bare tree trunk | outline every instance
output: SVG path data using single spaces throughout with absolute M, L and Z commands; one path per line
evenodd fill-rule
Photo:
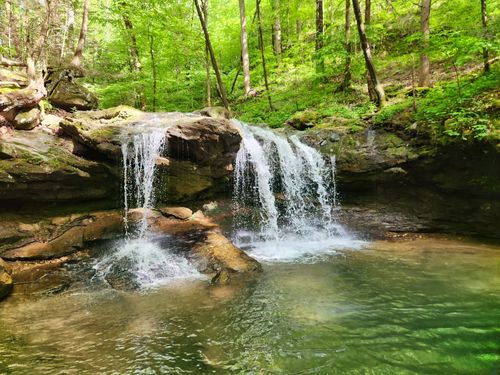
M 345 32 L 345 39 L 344 43 L 346 52 L 346 58 L 343 79 L 342 83 L 339 87 L 338 91 L 345 91 L 349 89 L 351 85 L 352 74 L 351 71 L 352 48 L 351 35 L 351 0 L 346 0 L 345 5 L 345 24 L 344 28 Z
M 261 48 L 261 55 L 263 68 L 263 72 L 265 83 L 266 90 L 270 109 L 273 110 L 273 107 L 271 98 L 269 88 L 267 73 L 266 62 L 264 48 Z M 260 8 L 260 1 L 262 0 L 256 0 L 256 12 L 258 23 L 258 32 L 259 40 L 262 46 L 264 46 L 263 39 L 262 22 Z
M 371 54 L 370 46 L 367 39 L 363 22 L 361 11 L 358 0 L 352 0 L 353 8 L 357 23 L 357 26 L 360 38 L 366 65 L 371 79 L 374 84 L 374 88 L 377 95 L 376 103 L 380 109 L 385 103 L 385 94 L 384 90 L 382 86 L 379 82 L 377 78 L 376 71 L 373 62 Z
M 124 23 L 126 29 L 130 39 L 130 45 L 129 49 L 130 59 L 130 67 L 132 72 L 136 72 L 141 70 L 142 66 L 140 60 L 139 55 L 136 38 L 132 22 L 127 13 L 123 10 L 122 16 Z
M 481 0 L 481 9 L 482 23 L 484 35 L 485 38 L 487 38 L 487 20 L 488 22 L 487 15 L 486 0 Z M 489 51 L 487 47 L 483 47 L 484 72 L 487 73 L 490 71 L 489 55 Z
M 193 0 L 195 5 L 199 20 L 204 34 L 206 45 L 208 48 L 211 60 L 212 66 L 214 70 L 216 77 L 218 86 L 218 90 L 223 104 L 226 109 L 230 110 L 222 79 L 218 67 L 213 49 L 211 44 L 209 35 L 208 31 L 203 15 L 202 11 L 198 2 L 198 0 Z
M 153 35 L 149 32 L 149 49 L 151 61 L 152 70 L 153 86 L 153 105 L 152 107 L 153 111 L 156 111 L 157 93 L 157 76 L 156 63 L 154 47 L 154 39 Z
M 211 107 L 210 106 L 212 105 L 211 100 L 211 88 L 210 65 L 210 61 L 208 47 L 206 43 L 205 44 L 205 59 L 204 64 L 205 62 L 206 80 L 206 86 L 207 106 Z M 206 24 L 208 27 L 208 1 L 210 0 L 202 0 L 201 4 L 204 18 Z
M 424 87 L 430 86 L 430 64 L 428 56 L 426 50 L 429 46 L 429 37 L 430 35 L 429 22 L 431 6 L 431 0 L 421 0 L 421 26 L 422 40 L 423 44 L 422 46 L 424 50 L 420 57 L 420 67 L 419 82 L 419 86 Z
M 279 64 L 281 60 L 282 48 L 282 33 L 281 29 L 280 8 L 280 0 L 273 0 L 274 20 L 273 30 L 274 38 L 274 44 L 273 42 L 274 51 L 277 57 Z
M 366 75 L 368 92 L 370 100 L 375 102 L 377 97 L 375 90 L 375 88 L 367 68 Z M 371 0 L 365 0 L 365 25 L 367 26 L 370 24 L 371 20 Z
M 63 34 L 59 59 L 60 63 L 63 60 L 67 41 L 71 41 L 72 36 L 74 28 L 75 19 L 74 10 L 71 3 L 67 6 L 66 13 L 66 20 L 65 22 Z
M 369 25 L 371 21 L 371 0 L 365 0 L 365 25 Z
M 242 63 L 243 67 L 244 85 L 244 90 L 246 96 L 250 95 L 251 91 L 250 78 L 250 68 L 248 46 L 248 38 L 246 26 L 245 4 L 245 0 L 239 0 L 240 19 L 241 29 L 240 35 L 241 51 Z
M 317 57 L 317 61 L 316 68 L 318 72 L 324 72 L 324 60 L 322 54 L 320 52 L 324 45 L 324 5 L 323 0 L 316 0 L 316 18 L 315 16 L 316 22 L 315 47 L 317 54 L 319 51 L 319 56 Z
M 84 5 L 83 9 L 82 22 L 79 38 L 74 54 L 73 58 L 70 64 L 71 67 L 81 70 L 82 63 L 83 57 L 83 51 L 85 44 L 88 28 L 88 16 L 89 12 L 90 0 L 84 0 Z

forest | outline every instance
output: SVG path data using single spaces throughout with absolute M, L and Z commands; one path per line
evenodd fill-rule
M 0 15 L 0 53 L 4 58 L 22 62 L 32 59 L 39 74 L 46 74 L 47 69 L 74 67 L 88 89 L 97 94 L 100 108 L 128 104 L 147 111 L 190 111 L 212 105 L 229 106 L 238 118 L 253 123 L 264 123 L 278 128 L 288 121 L 321 126 L 323 119 L 334 117 L 357 129 L 369 118 L 375 123 L 383 123 L 395 113 L 405 112 L 411 123 L 422 121 L 434 124 L 433 135 L 440 140 L 497 138 L 498 124 L 492 116 L 492 102 L 498 101 L 498 69 L 496 65 L 499 43 L 498 0 L 414 1 L 405 0 L 351 1 L 319 0 L 312 2 L 268 0 L 230 2 L 225 0 L 169 1 L 120 1 L 102 0 L 68 1 L 63 0 L 31 1 L 5 0 Z
M 0 0 L 0 374 L 346 374 L 435 374 L 492 375 L 500 372 L 500 84 L 500 0 Z

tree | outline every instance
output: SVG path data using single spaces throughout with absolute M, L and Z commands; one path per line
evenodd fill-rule
M 256 15 L 258 23 L 258 33 L 260 45 L 262 46 L 261 51 L 262 64 L 263 68 L 263 72 L 268 100 L 269 106 L 272 111 L 273 107 L 271 98 L 269 88 L 267 73 L 266 63 L 264 47 L 263 39 L 262 22 L 261 14 L 260 9 L 260 0 L 256 0 Z
M 129 55 L 130 53 L 130 67 L 131 71 L 136 72 L 141 70 L 142 66 L 140 60 L 139 55 L 136 38 L 134 30 L 133 24 L 126 10 L 126 4 L 122 2 L 123 11 L 122 16 L 124 23 L 124 25 L 130 40 Z
M 240 20 L 241 29 L 240 33 L 241 53 L 243 69 L 244 85 L 244 89 L 246 97 L 251 94 L 250 75 L 250 68 L 248 46 L 248 38 L 246 26 L 245 1 L 246 0 L 239 0 Z
M 273 47 L 279 63 L 281 61 L 282 47 L 282 33 L 281 29 L 280 8 L 280 0 L 273 0 L 274 19 L 273 30 L 273 36 L 274 34 L 273 43 Z
M 371 101 L 376 101 L 376 94 L 374 85 L 367 68 L 366 76 L 368 92 Z M 371 0 L 365 0 L 365 25 L 368 26 L 371 22 Z
M 204 59 L 206 79 L 206 92 L 207 106 L 211 106 L 211 87 L 210 64 L 210 60 L 208 48 L 207 44 L 205 42 L 205 49 L 204 53 L 205 59 Z M 208 3 L 209 0 L 202 0 L 202 9 L 205 22 L 208 27 L 208 16 L 209 12 Z
M 229 102 L 228 102 L 223 83 L 212 46 L 211 44 L 207 26 L 204 19 L 202 11 L 198 2 L 198 0 L 194 0 L 195 7 L 197 12 L 204 35 L 206 45 L 209 51 L 210 56 L 212 65 L 216 78 L 218 86 L 218 90 L 222 101 L 225 108 L 229 110 Z
M 316 25 L 315 44 L 315 48 L 317 53 L 319 54 L 317 62 L 317 70 L 323 73 L 324 69 L 324 60 L 321 51 L 324 45 L 324 5 L 323 0 L 316 0 Z
M 344 32 L 345 30 L 344 39 L 344 43 L 346 55 L 345 65 L 344 69 L 343 80 L 341 84 L 338 89 L 338 91 L 345 91 L 349 89 L 351 85 L 351 80 L 352 76 L 351 71 L 351 57 L 352 53 L 351 30 L 351 0 L 345 0 L 345 19 Z
M 422 40 L 422 46 L 423 50 L 420 57 L 420 65 L 419 82 L 419 86 L 424 87 L 430 86 L 430 65 L 429 58 L 427 54 L 427 50 L 429 46 L 429 41 L 430 31 L 429 24 L 431 5 L 431 0 L 421 0 L 420 8 L 421 12 L 420 22 L 421 26 Z
M 379 83 L 371 54 L 370 46 L 367 39 L 363 22 L 360 6 L 358 0 L 352 0 L 353 8 L 357 24 L 357 26 L 365 60 L 366 65 L 371 79 L 374 84 L 374 87 L 376 95 L 376 104 L 380 109 L 385 103 L 385 93 L 383 88 L 381 84 Z
M 486 38 L 487 36 L 487 15 L 486 0 L 481 0 L 481 11 L 482 21 L 483 31 Z M 484 71 L 487 74 L 490 70 L 489 55 L 489 51 L 486 45 L 483 48 Z
M 82 70 L 82 66 L 83 52 L 87 35 L 88 27 L 88 18 L 89 12 L 90 0 L 84 0 L 83 12 L 82 19 L 82 24 L 78 41 L 74 54 L 73 58 L 70 64 L 70 66 L 80 71 Z

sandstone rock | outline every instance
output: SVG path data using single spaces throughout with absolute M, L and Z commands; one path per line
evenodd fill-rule
M 182 220 L 186 220 L 193 216 L 193 212 L 189 208 L 181 207 L 160 207 L 159 210 L 162 214 L 168 217 L 169 216 Z
M 61 125 L 61 130 L 75 142 L 75 152 L 79 155 L 96 159 L 107 159 L 116 162 L 122 158 L 121 143 L 124 133 L 134 133 L 136 125 L 145 121 L 153 121 L 165 127 L 168 146 L 163 154 L 156 160 L 161 180 L 159 185 L 166 186 L 166 190 L 159 193 L 157 197 L 162 202 L 180 202 L 207 196 L 230 188 L 229 181 L 232 175 L 235 158 L 241 139 L 239 129 L 226 119 L 190 115 L 178 113 L 149 114 L 124 106 L 102 111 L 78 112 L 71 118 L 67 118 Z
M 62 122 L 64 118 L 51 114 L 45 114 L 41 122 L 41 125 L 48 128 L 52 130 L 57 130 Z
M 11 270 L 9 265 L 4 261 L 0 258 L 0 300 L 1 300 L 7 296 L 12 290 L 13 286 L 13 281 L 11 275 Z
M 111 166 L 98 162 L 84 159 L 73 154 L 72 142 L 35 129 L 30 132 L 19 131 L 15 130 L 10 134 L 4 137 L 0 137 L 0 201 L 4 207 L 9 205 L 15 208 L 29 202 L 48 202 L 65 201 L 78 202 L 108 198 L 112 200 L 116 197 L 120 187 L 120 180 L 119 173 Z
M 18 231 L 9 230 L 0 231 L 0 243 L 8 244 L 10 241 L 12 245 L 4 245 L 0 247 L 0 257 L 9 260 L 35 260 L 59 258 L 75 252 L 82 248 L 84 244 L 97 240 L 110 239 L 123 232 L 123 221 L 121 213 L 117 211 L 102 211 L 68 218 L 64 222 L 61 218 L 47 219 L 36 224 L 21 223 L 17 225 Z M 64 227 L 51 226 L 55 222 Z M 21 245 L 17 246 L 17 240 L 21 240 Z
M 17 113 L 13 121 L 13 126 L 14 124 L 15 129 L 22 130 L 30 130 L 40 124 L 40 120 L 41 112 L 39 108 L 35 107 L 36 108 L 26 109 L 22 110 Z

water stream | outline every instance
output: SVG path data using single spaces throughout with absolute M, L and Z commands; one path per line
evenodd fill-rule
M 145 293 L 123 293 L 111 290 L 87 292 L 75 291 L 38 299 L 25 300 L 14 296 L 0 303 L 0 374 L 280 374 L 419 374 L 440 375 L 444 374 L 483 375 L 494 374 L 500 361 L 500 332 L 498 317 L 500 309 L 500 247 L 450 239 L 430 239 L 368 244 L 363 251 L 340 251 L 313 263 L 282 263 L 264 264 L 264 271 L 254 282 L 209 288 L 204 281 L 186 281 Z
M 181 279 L 202 277 L 197 270 L 185 258 L 164 247 L 166 235 L 156 236 L 150 232 L 148 223 L 150 212 L 155 206 L 155 200 L 156 160 L 168 146 L 165 135 L 168 124 L 164 118 L 154 116 L 148 121 L 134 125 L 133 129 L 128 129 L 131 133 L 125 133 L 122 140 L 123 200 L 124 214 L 125 238 L 115 243 L 115 248 L 102 258 L 94 267 L 104 279 L 111 272 L 116 272 L 116 267 L 121 272 L 130 272 L 135 276 L 137 284 L 142 288 L 151 288 Z M 128 217 L 130 208 L 141 208 L 142 216 L 138 222 L 130 223 Z
M 339 206 L 337 200 L 337 192 L 335 180 L 335 156 L 327 160 L 316 150 L 303 143 L 295 136 L 287 138 L 267 129 L 246 125 L 240 122 L 235 122 L 243 134 L 243 141 L 236 158 L 234 190 L 234 209 L 236 216 L 234 223 L 234 240 L 239 246 L 248 250 L 250 254 L 260 260 L 269 261 L 289 261 L 301 258 L 309 258 L 344 248 L 359 247 L 363 242 L 355 240 L 338 221 Z

